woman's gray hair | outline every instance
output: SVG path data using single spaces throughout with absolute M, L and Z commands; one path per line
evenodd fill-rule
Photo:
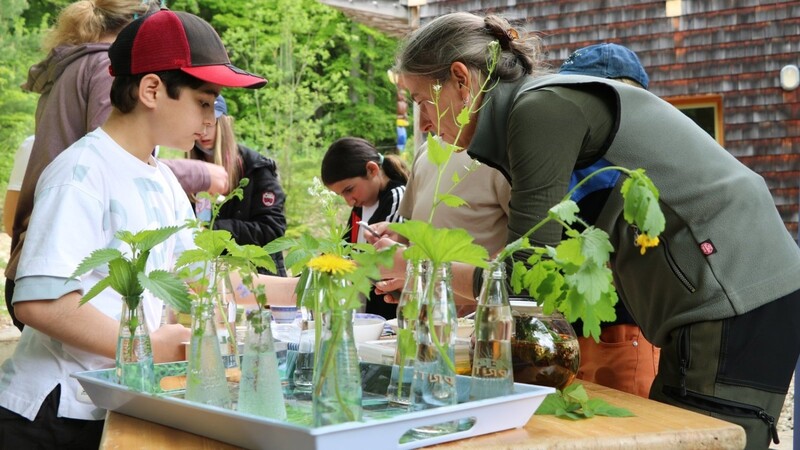
M 458 12 L 439 17 L 412 33 L 405 42 L 398 55 L 397 72 L 428 77 L 442 81 L 449 78 L 450 65 L 458 60 L 472 70 L 477 70 L 484 76 L 488 75 L 489 42 L 499 41 L 500 53 L 496 69 L 492 75 L 494 79 L 508 81 L 516 80 L 524 76 L 544 71 L 541 61 L 540 40 L 535 35 L 522 36 L 504 19 L 498 16 L 488 16 L 484 18 L 470 13 Z

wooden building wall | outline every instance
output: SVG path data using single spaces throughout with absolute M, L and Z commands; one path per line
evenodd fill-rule
M 522 28 L 540 33 L 546 46 L 548 60 L 555 69 L 573 51 L 583 46 L 601 42 L 613 42 L 628 46 L 638 54 L 650 77 L 650 91 L 666 99 L 711 95 L 721 95 L 725 148 L 740 160 L 765 178 L 788 229 L 795 236 L 797 232 L 800 189 L 800 89 L 786 92 L 779 86 L 779 71 L 787 64 L 800 65 L 800 1 L 718 0 L 662 1 L 642 0 L 429 0 L 420 12 L 422 25 L 436 16 L 455 11 L 466 11 L 501 14 Z M 674 17 L 667 17 L 667 3 L 681 7 L 683 13 Z

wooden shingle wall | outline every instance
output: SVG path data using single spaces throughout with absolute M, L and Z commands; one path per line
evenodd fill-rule
M 543 38 L 548 60 L 555 70 L 572 51 L 584 46 L 601 42 L 613 42 L 628 46 L 638 54 L 650 77 L 650 91 L 668 100 L 673 97 L 721 95 L 722 101 L 725 147 L 742 162 L 763 176 L 771 190 L 778 210 L 791 234 L 797 235 L 800 188 L 800 88 L 787 93 L 779 86 L 779 71 L 787 64 L 800 65 L 800 1 L 730 0 L 681 1 L 682 15 L 667 18 L 666 1 L 634 0 L 540 0 L 524 1 L 502 0 L 429 0 L 420 12 L 422 24 L 437 16 L 454 11 L 500 14 L 513 21 L 517 27 L 536 32 Z

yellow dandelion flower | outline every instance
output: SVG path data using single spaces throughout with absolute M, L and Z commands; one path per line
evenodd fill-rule
M 352 272 L 356 269 L 356 264 L 352 261 L 336 255 L 328 254 L 324 254 L 310 260 L 307 265 L 310 268 L 319 272 L 335 275 L 340 275 Z
M 640 233 L 636 239 L 636 245 L 640 247 L 640 254 L 643 255 L 646 253 L 647 248 L 654 247 L 658 246 L 659 242 L 659 237 L 651 237 L 644 233 Z

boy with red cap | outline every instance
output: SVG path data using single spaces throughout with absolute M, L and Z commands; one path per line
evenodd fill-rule
M 82 295 L 107 274 L 97 269 L 77 280 L 69 278 L 82 259 L 98 248 L 120 248 L 121 243 L 113 237 L 120 230 L 136 231 L 181 224 L 194 216 L 186 195 L 170 170 L 151 155 L 158 144 L 188 151 L 206 127 L 214 125 L 214 101 L 223 86 L 261 88 L 267 81 L 232 66 L 220 38 L 209 24 L 192 14 L 163 10 L 136 20 L 123 29 L 109 50 L 111 75 L 116 76 L 111 89 L 112 112 L 106 122 L 68 148 L 45 169 L 37 185 L 35 203 L 18 270 L 13 301 L 18 318 L 26 325 L 14 354 L 0 368 L 0 448 L 98 448 L 105 411 L 96 408 L 70 373 L 113 367 L 121 306 L 119 295 L 108 289 L 79 308 Z M 183 359 L 182 342 L 189 340 L 189 330 L 177 324 L 159 327 L 161 302 L 146 292 L 143 300 L 156 363 Z M 151 251 L 147 270 L 170 270 L 179 253 L 193 246 L 191 232 L 185 229 Z

